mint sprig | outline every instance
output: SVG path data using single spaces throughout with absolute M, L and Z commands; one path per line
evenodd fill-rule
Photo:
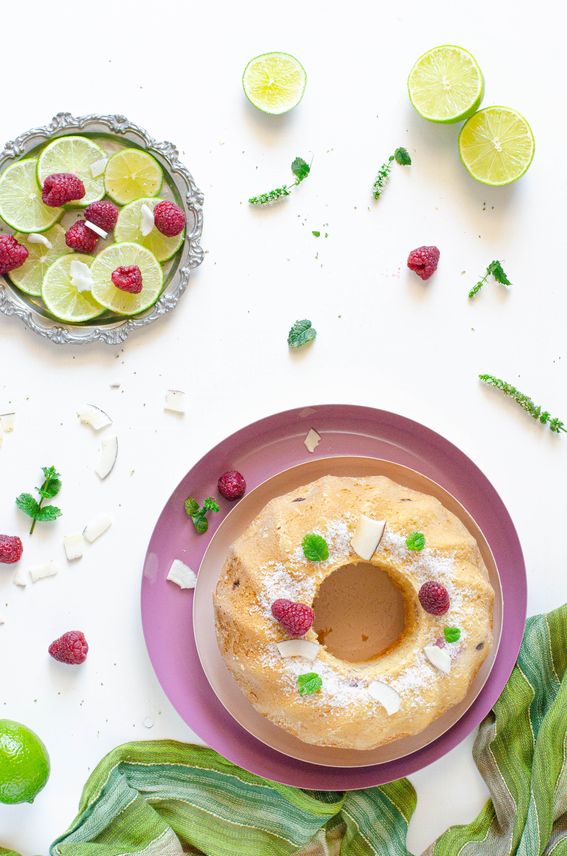
M 419 552 L 423 550 L 425 546 L 425 537 L 422 533 L 418 531 L 414 531 L 406 537 L 406 546 L 408 550 L 413 551 Z
M 316 329 L 312 327 L 312 322 L 307 319 L 295 321 L 289 332 L 287 341 L 289 347 L 294 349 L 302 347 L 315 339 L 317 335 Z
M 455 643 L 460 639 L 461 635 L 461 631 L 459 627 L 454 627 L 446 626 L 443 631 L 446 642 L 451 643 Z
M 498 260 L 493 260 L 487 267 L 484 275 L 473 287 L 469 292 L 469 298 L 473 298 L 483 287 L 486 283 L 489 277 L 492 276 L 497 283 L 509 286 L 512 284 L 504 270 L 500 261 Z
M 537 420 L 542 424 L 546 424 L 553 433 L 567 432 L 564 422 L 557 418 L 551 416 L 548 411 L 542 410 L 541 406 L 535 404 L 533 400 L 528 396 L 521 392 L 514 386 L 503 380 L 489 374 L 482 374 L 478 377 L 483 383 L 497 388 L 517 403 L 533 418 Z
M 322 679 L 316 672 L 308 672 L 297 676 L 297 685 L 299 693 L 301 696 L 314 694 L 320 690 L 322 686 Z
M 327 542 L 321 535 L 314 533 L 309 533 L 303 538 L 302 545 L 304 555 L 309 561 L 316 562 L 328 560 L 329 555 L 329 550 Z
M 377 175 L 372 188 L 374 199 L 378 200 L 382 194 L 385 187 L 389 180 L 393 164 L 395 162 L 403 166 L 411 165 L 412 161 L 408 151 L 402 147 L 398 147 L 395 151 L 380 168 Z
M 62 515 L 61 509 L 51 504 L 45 505 L 43 501 L 54 498 L 60 491 L 62 484 L 60 475 L 53 466 L 50 467 L 42 467 L 44 479 L 41 485 L 35 489 L 39 496 L 39 501 L 34 498 L 30 493 L 22 493 L 16 499 L 16 505 L 20 510 L 32 519 L 32 523 L 29 534 L 33 534 L 37 522 L 50 522 L 56 519 Z
M 207 497 L 201 507 L 194 497 L 188 497 L 185 501 L 184 506 L 186 514 L 191 519 L 198 534 L 204 534 L 208 529 L 209 523 L 206 515 L 209 512 L 218 512 L 220 509 L 218 503 L 211 497 Z
M 270 191 L 249 198 L 248 202 L 252 205 L 263 205 L 270 204 L 282 198 L 291 194 L 291 190 L 298 185 L 309 175 L 311 168 L 309 164 L 301 157 L 296 157 L 291 164 L 291 170 L 295 177 L 295 181 L 290 184 L 285 184 Z

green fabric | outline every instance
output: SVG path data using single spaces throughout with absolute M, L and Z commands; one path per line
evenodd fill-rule
M 342 793 L 308 792 L 269 782 L 240 769 L 207 748 L 167 741 L 127 744 L 111 752 L 92 773 L 82 796 L 78 815 L 68 831 L 51 846 L 51 856 L 180 856 L 184 853 L 235 856 L 411 856 L 406 846 L 407 827 L 416 806 L 416 793 L 407 779 L 362 791 Z M 449 828 L 423 856 L 567 856 L 567 604 L 547 615 L 529 618 L 518 662 L 500 699 L 481 725 L 472 753 L 492 796 L 473 823 Z M 0 856 L 14 853 L 0 849 Z

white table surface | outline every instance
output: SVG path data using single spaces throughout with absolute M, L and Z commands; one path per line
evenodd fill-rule
M 55 464 L 63 474 L 62 519 L 25 538 L 25 565 L 55 558 L 63 568 L 58 576 L 22 590 L 12 584 L 10 569 L 0 570 L 0 608 L 7 621 L 0 629 L 0 716 L 21 720 L 39 732 L 52 754 L 52 778 L 33 806 L 0 807 L 0 842 L 30 856 L 42 854 L 73 818 L 85 779 L 106 752 L 124 741 L 161 738 L 196 739 L 166 700 L 152 672 L 142 635 L 138 597 L 145 547 L 161 507 L 182 475 L 211 445 L 252 420 L 296 405 L 331 402 L 363 404 L 397 411 L 441 432 L 473 458 L 498 489 L 518 528 L 529 571 L 529 614 L 550 609 L 566 600 L 564 541 L 567 501 L 562 479 L 567 463 L 567 437 L 556 437 L 475 378 L 482 371 L 510 379 L 559 416 L 567 420 L 564 246 L 566 188 L 563 148 L 567 123 L 554 90 L 564 71 L 564 37 L 540 4 L 540 14 L 522 17 L 517 3 L 480 0 L 467 10 L 454 2 L 352 3 L 333 8 L 320 0 L 271 5 L 253 0 L 244 3 L 126 2 L 103 5 L 32 1 L 1 10 L 3 83 L 1 138 L 8 139 L 61 111 L 124 113 L 158 138 L 174 140 L 205 195 L 205 259 L 176 312 L 121 347 L 56 347 L 30 334 L 17 320 L 0 317 L 0 411 L 16 409 L 17 426 L 0 451 L 0 531 L 26 535 L 26 521 L 16 509 L 13 497 L 37 484 L 40 465 Z M 486 75 L 486 103 L 513 105 L 529 118 L 538 142 L 531 171 L 515 187 L 491 190 L 472 182 L 458 161 L 456 126 L 431 126 L 413 113 L 404 87 L 408 70 L 419 53 L 443 41 L 461 44 L 473 51 Z M 418 854 L 449 824 L 471 821 L 488 795 L 471 758 L 472 736 L 441 760 L 411 777 L 420 799 L 409 833 L 409 848 Z M 275 48 L 296 54 L 307 68 L 308 84 L 302 105 L 284 118 L 263 116 L 245 101 L 239 80 L 248 58 Z M 98 440 L 74 415 L 84 400 L 100 405 L 113 415 L 121 446 L 116 469 L 104 484 L 92 472 Z M 114 514 L 116 524 L 77 564 L 66 564 L 61 538 L 101 510 Z M 268 210 L 251 210 L 246 197 L 286 181 L 293 156 L 313 157 L 312 174 L 292 198 Z M 71 627 L 84 630 L 92 648 L 86 666 L 72 671 L 46 656 L 50 641 Z M 368 192 L 378 165 L 400 144 L 411 150 L 414 166 L 395 169 L 390 186 L 377 205 Z M 441 249 L 439 272 L 425 285 L 404 267 L 409 249 L 431 242 Z M 491 285 L 471 303 L 466 292 L 491 259 L 502 258 L 515 286 L 509 291 Z M 320 335 L 302 355 L 289 354 L 285 340 L 291 321 L 311 317 Z M 172 387 L 187 390 L 189 411 L 182 419 L 163 412 L 164 391 Z M 316 229 L 330 233 L 327 239 L 311 236 Z

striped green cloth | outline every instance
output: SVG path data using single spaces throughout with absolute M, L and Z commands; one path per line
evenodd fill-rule
M 271 782 L 243 771 L 207 748 L 167 741 L 128 744 L 115 749 L 99 765 L 86 784 L 78 814 L 70 829 L 51 846 L 51 856 L 179 856 L 184 853 L 232 856 L 411 856 L 406 846 L 407 827 L 416 805 L 415 791 L 407 779 L 365 790 L 342 793 L 307 792 Z M 567 856 L 567 605 L 549 614 L 529 618 L 518 662 L 499 701 L 480 727 L 474 748 L 474 758 L 492 796 L 473 823 L 449 828 L 423 855 L 435 856 Z

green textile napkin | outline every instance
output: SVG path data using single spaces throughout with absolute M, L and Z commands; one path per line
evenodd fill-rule
M 51 856 L 180 856 L 184 853 L 233 856 L 411 856 L 406 846 L 407 827 L 416 805 L 416 793 L 407 779 L 360 791 L 341 793 L 309 792 L 270 782 L 240 769 L 208 748 L 167 741 L 126 744 L 114 750 L 100 763 L 87 782 L 79 808 L 79 814 L 67 832 L 51 846 Z M 433 856 L 567 856 L 567 604 L 553 612 L 528 619 L 519 659 L 500 699 L 480 727 L 473 751 L 474 758 L 492 796 L 473 823 L 449 828 L 423 855 Z

